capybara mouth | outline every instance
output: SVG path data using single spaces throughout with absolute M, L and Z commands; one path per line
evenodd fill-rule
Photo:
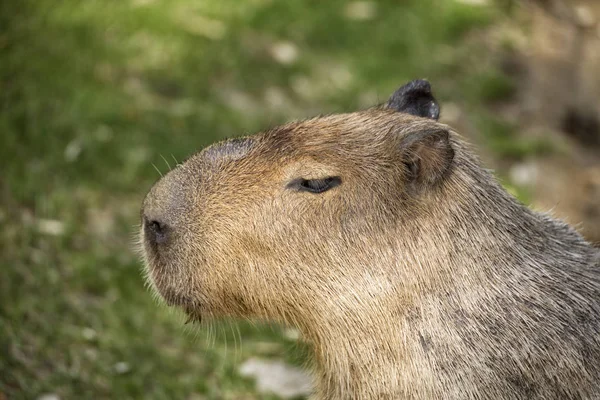
M 173 290 L 169 288 L 165 288 L 157 287 L 159 293 L 164 300 L 167 305 L 171 307 L 175 307 L 183 309 L 186 313 L 196 308 L 196 301 L 189 296 L 178 293 Z
M 183 310 L 187 316 L 185 324 L 194 323 L 201 323 L 202 319 L 201 306 L 195 301 L 189 297 L 184 295 L 178 294 L 171 291 L 167 291 L 163 296 L 165 301 L 168 306 L 178 308 Z
M 157 257 L 148 257 L 149 259 L 146 266 L 149 272 L 148 278 L 153 282 L 153 285 L 160 296 L 169 307 L 179 308 L 184 311 L 187 316 L 185 324 L 202 322 L 202 315 L 200 311 L 201 307 L 198 301 L 187 295 L 182 294 L 170 287 L 170 285 L 165 283 L 161 278 L 157 276 L 163 274 L 165 267 Z
M 186 325 L 192 323 L 196 323 L 200 324 L 202 321 L 202 315 L 200 311 L 200 307 L 196 307 L 192 308 L 188 307 L 185 307 L 184 309 L 187 315 L 187 318 L 185 322 Z

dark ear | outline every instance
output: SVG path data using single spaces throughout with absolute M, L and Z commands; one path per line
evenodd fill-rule
M 427 80 L 414 80 L 403 86 L 394 92 L 386 104 L 387 107 L 397 111 L 417 116 L 436 120 L 439 118 L 440 108 L 431 91 L 431 86 Z
M 448 131 L 440 129 L 413 133 L 404 138 L 401 143 L 403 160 L 408 180 L 412 184 L 421 188 L 434 185 L 442 181 L 449 171 L 454 157 L 454 151 L 451 145 Z

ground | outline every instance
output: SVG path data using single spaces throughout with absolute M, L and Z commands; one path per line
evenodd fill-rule
M 482 36 L 511 17 L 510 2 L 422 0 L 404 1 L 312 1 L 162 0 L 80 1 L 22 0 L 0 4 L 0 364 L 0 399 L 33 399 L 46 394 L 67 398 L 243 399 L 270 398 L 257 393 L 253 381 L 241 376 L 237 367 L 250 357 L 285 359 L 299 366 L 306 360 L 306 348 L 282 327 L 225 321 L 205 327 L 183 326 L 184 317 L 157 302 L 145 287 L 136 245 L 141 199 L 159 175 L 214 140 L 264 129 L 286 120 L 367 107 L 385 100 L 398 86 L 413 78 L 428 78 L 442 104 L 443 119 L 482 134 L 476 137 L 484 154 L 520 160 L 550 151 L 543 140 L 518 138 L 518 127 L 506 122 L 494 112 L 499 102 L 510 102 L 515 93 L 515 81 L 504 72 Z M 508 188 L 528 202 L 528 191 L 500 174 Z

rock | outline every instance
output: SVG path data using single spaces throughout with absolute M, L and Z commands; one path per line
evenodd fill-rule
M 489 0 L 455 0 L 456 2 L 471 5 L 480 6 L 484 6 L 489 4 Z
M 64 156 L 66 161 L 68 162 L 72 162 L 76 161 L 80 154 L 82 150 L 82 144 L 80 140 L 76 139 L 74 139 L 67 145 L 64 151 Z
M 531 187 L 536 183 L 538 174 L 538 170 L 536 164 L 532 162 L 526 162 L 522 163 L 519 163 L 512 166 L 509 171 L 510 180 L 515 184 L 521 186 L 526 186 Z
M 377 13 L 376 3 L 372 1 L 355 1 L 348 4 L 347 5 L 344 10 L 344 14 L 348 19 L 361 21 L 373 19 Z
M 37 397 L 37 400 L 60 400 L 60 398 L 57 394 L 51 393 L 46 393 Z
M 290 340 L 300 340 L 301 338 L 301 333 L 298 329 L 289 327 L 290 328 L 285 329 L 284 334 L 285 337 Z
M 46 219 L 39 219 L 37 222 L 37 229 L 40 233 L 52 236 L 60 236 L 64 234 L 65 230 L 64 223 L 58 220 Z
M 122 361 L 115 364 L 114 364 L 113 368 L 116 373 L 121 375 L 124 374 L 128 373 L 131 369 L 130 365 L 127 363 Z
M 287 41 L 281 41 L 273 44 L 270 49 L 270 54 L 275 60 L 281 64 L 286 65 L 290 65 L 297 61 L 299 55 L 299 51 L 297 47 L 294 43 Z
M 250 358 L 240 366 L 239 371 L 241 376 L 255 378 L 257 390 L 262 393 L 272 393 L 283 398 L 292 398 L 300 396 L 308 396 L 312 390 L 312 380 L 309 375 L 299 368 L 289 365 L 280 360 L 263 360 L 256 358 Z

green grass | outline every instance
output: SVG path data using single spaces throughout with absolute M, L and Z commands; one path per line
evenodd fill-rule
M 140 261 L 133 250 L 141 199 L 158 176 L 159 171 L 217 139 L 253 132 L 292 118 L 351 110 L 384 101 L 392 91 L 406 80 L 423 77 L 431 80 L 439 99 L 462 102 L 461 87 L 480 71 L 473 68 L 486 47 L 465 39 L 495 21 L 500 12 L 492 7 L 471 6 L 444 0 L 378 1 L 373 19 L 352 20 L 345 17 L 347 2 L 192 0 L 116 1 L 22 0 L 0 4 L 0 393 L 11 399 L 32 399 L 44 393 L 55 393 L 63 398 L 152 398 L 241 399 L 260 398 L 250 381 L 238 376 L 236 366 L 248 356 L 285 357 L 299 365 L 305 358 L 302 346 L 284 337 L 277 326 L 217 323 L 213 336 L 204 328 L 184 328 L 182 316 L 156 304 L 142 282 Z M 479 101 L 490 101 L 510 94 L 513 86 L 502 77 L 480 75 L 483 82 L 463 104 L 477 110 Z M 293 42 L 299 56 L 292 63 L 279 63 L 271 56 L 274 43 Z
M 517 135 L 518 127 L 515 123 L 511 123 L 485 113 L 478 115 L 478 126 L 480 131 L 485 133 L 484 137 L 485 143 L 490 150 L 499 156 L 510 160 L 519 161 L 531 156 L 542 156 L 554 153 L 558 151 L 550 141 L 534 137 L 520 137 Z

